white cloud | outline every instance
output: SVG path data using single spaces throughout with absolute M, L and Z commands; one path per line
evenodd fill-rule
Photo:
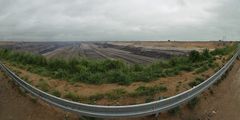
M 236 39 L 240 36 L 235 33 L 239 32 L 239 28 L 236 28 L 234 24 L 238 24 L 239 19 L 239 14 L 235 14 L 237 17 L 228 16 L 228 18 L 220 19 L 221 17 L 234 11 L 238 13 L 240 12 L 240 8 L 228 6 L 239 2 L 235 0 L 172 0 L 168 1 L 164 0 L 73 0 L 69 1 L 63 0 L 19 0 L 15 1 L 11 0 L 8 1 L 2 0 L 0 2 L 0 38 L 3 39 L 28 40 L 153 40 L 173 39 L 180 40 L 191 40 L 214 39 L 219 39 L 224 34 L 230 34 L 225 32 L 227 28 L 232 31 L 231 33 L 231 37 Z M 227 10 L 222 11 L 223 8 Z M 221 30 L 218 28 L 225 28 Z

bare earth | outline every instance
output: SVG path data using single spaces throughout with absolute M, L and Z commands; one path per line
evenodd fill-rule
M 4 76 L 1 70 L 0 73 L 0 120 L 70 120 L 77 119 L 77 117 L 69 117 L 69 113 L 66 113 L 62 111 L 55 108 L 51 107 L 40 101 L 36 102 L 35 100 L 30 98 L 30 96 L 23 93 L 14 85 L 12 81 L 8 79 L 5 75 Z M 70 116 L 74 116 L 75 115 L 70 115 Z

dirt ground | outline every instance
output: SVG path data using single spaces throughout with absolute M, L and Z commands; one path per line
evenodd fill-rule
M 37 100 L 31 97 L 25 93 L 21 92 L 19 88 L 14 85 L 14 83 L 5 76 L 1 70 L 0 73 L 0 120 L 76 120 L 77 118 L 76 116 L 62 111 L 55 108 L 51 107 L 40 101 L 37 102 Z

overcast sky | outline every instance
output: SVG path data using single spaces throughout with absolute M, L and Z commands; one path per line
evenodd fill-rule
M 218 40 L 226 36 L 226 39 L 230 39 L 239 40 L 240 36 L 240 0 L 0 0 L 0 40 L 44 40 L 48 41 L 53 40 L 82 40 L 80 41 L 89 40 L 169 40 Z

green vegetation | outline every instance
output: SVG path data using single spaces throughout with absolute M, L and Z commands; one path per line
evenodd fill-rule
M 54 89 L 55 90 L 53 90 L 49 93 L 57 97 L 61 97 L 61 93 L 58 91 Z
M 74 93 L 70 92 L 68 92 L 65 96 L 64 94 L 64 98 L 66 98 L 72 100 L 72 101 L 76 101 L 76 102 L 80 100 L 80 97 Z
M 145 103 L 148 103 L 154 101 L 154 98 L 152 97 L 148 97 L 145 99 Z
M 208 70 L 209 66 L 208 68 L 208 65 L 203 65 L 203 66 L 197 69 L 196 69 L 195 73 L 197 73 L 198 74 Z
M 158 61 L 149 65 L 129 65 L 121 61 L 117 60 L 101 60 L 79 59 L 73 59 L 68 61 L 60 59 L 51 59 L 47 60 L 44 56 L 33 54 L 26 52 L 19 52 L 6 49 L 0 49 L 0 57 L 5 60 L 9 61 L 14 64 L 31 72 L 50 77 L 60 79 L 67 80 L 72 83 L 77 82 L 81 82 L 91 84 L 116 83 L 122 85 L 128 85 L 134 82 L 140 81 L 147 82 L 163 77 L 174 76 L 178 74 L 183 71 L 195 71 L 196 73 L 200 73 L 217 66 L 214 62 L 214 56 L 219 55 L 226 55 L 232 53 L 236 49 L 237 45 L 227 46 L 223 48 L 219 48 L 215 50 L 210 52 L 206 49 L 201 53 L 197 51 L 191 51 L 189 56 L 183 57 L 176 57 L 171 59 L 167 61 Z
M 125 90 L 121 88 L 115 89 L 107 93 L 102 94 L 98 94 L 90 96 L 86 98 L 82 97 L 81 100 L 84 100 L 88 102 L 93 103 L 98 100 L 100 100 L 104 98 L 111 100 L 115 100 L 119 99 L 123 97 L 138 97 L 147 96 L 145 102 L 149 102 L 154 101 L 154 100 L 153 96 L 158 93 L 167 91 L 167 88 L 165 86 L 161 85 L 156 85 L 149 87 L 141 86 L 135 89 L 135 91 L 130 93 Z M 69 99 L 74 100 L 75 97 L 68 97 Z M 81 98 L 77 99 L 80 100 L 80 99 Z M 71 96 L 73 96 L 72 94 Z
M 198 76 L 195 80 L 189 83 L 189 86 L 193 87 L 198 85 L 199 84 L 204 81 L 204 79 L 199 77 Z
M 114 90 L 106 94 L 107 98 L 113 100 L 115 100 L 120 98 L 128 92 L 123 89 L 114 89 Z
M 130 95 L 132 96 L 152 96 L 157 93 L 167 91 L 167 88 L 165 86 L 161 85 L 157 86 L 158 85 L 150 87 L 141 86 L 134 90 L 136 91 Z
M 237 49 L 238 45 L 239 44 L 235 44 L 232 46 L 226 46 L 223 48 L 217 48 L 214 50 L 209 53 L 214 56 L 217 55 L 229 55 L 230 54 Z

